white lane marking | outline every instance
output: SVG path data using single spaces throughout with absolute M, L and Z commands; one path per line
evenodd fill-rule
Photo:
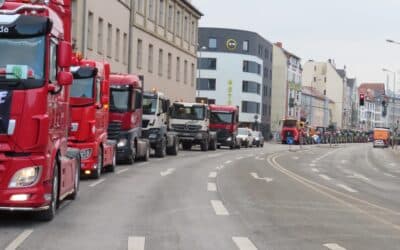
M 389 177 L 396 178 L 396 176 L 389 173 L 384 173 L 385 176 Z
M 118 171 L 117 172 L 116 174 L 118 175 L 128 171 L 130 169 L 126 168 L 124 169 L 122 169 Z
M 259 156 L 255 157 L 256 160 L 259 160 L 262 161 L 266 159 L 262 157 L 257 157 Z
M 13 240 L 5 249 L 6 250 L 14 250 L 18 248 L 33 232 L 33 230 L 31 229 L 24 231 Z
M 240 157 L 236 157 L 236 160 L 242 160 L 243 158 L 243 156 L 238 156 Z
M 316 173 L 318 173 L 320 171 L 316 168 L 312 168 L 311 170 Z
M 94 187 L 100 184 L 105 181 L 105 178 L 101 179 L 89 185 L 89 187 Z
M 345 164 L 349 161 L 345 160 L 341 160 L 342 165 L 343 164 Z
M 328 243 L 323 245 L 325 246 L 325 247 L 332 250 L 346 250 L 346 249 L 335 243 Z
M 144 250 L 145 248 L 145 237 L 129 237 L 128 240 L 128 250 Z
M 309 164 L 310 167 L 315 167 L 317 165 L 314 163 Z
M 251 242 L 249 238 L 245 237 L 232 237 L 232 239 L 238 248 L 238 249 L 243 250 L 257 250 L 256 246 Z
M 255 179 L 258 180 L 263 180 L 267 182 L 271 182 L 274 180 L 271 178 L 263 178 L 259 177 L 257 173 L 253 172 L 249 174 Z
M 208 183 L 207 186 L 207 190 L 210 192 L 216 192 L 217 191 L 217 187 L 215 183 Z
M 160 172 L 160 175 L 164 177 L 165 176 L 167 176 L 171 174 L 175 171 L 175 168 L 169 168 L 169 169 L 163 172 Z
M 358 193 L 358 191 L 351 188 L 346 185 L 342 184 L 337 184 L 337 186 L 342 188 L 349 192 L 354 193 Z
M 323 174 L 319 174 L 320 177 L 328 181 L 329 181 L 332 179 L 328 176 Z
M 393 167 L 396 166 L 396 163 L 390 163 L 389 165 Z
M 227 161 L 223 164 L 229 164 L 233 162 L 230 160 Z
M 300 158 L 295 156 L 293 157 L 292 158 L 292 159 L 297 160 Z
M 216 214 L 217 215 L 228 216 L 229 214 L 228 210 L 225 207 L 222 202 L 223 201 L 217 200 L 211 200 L 211 204 Z
M 211 178 L 216 178 L 217 176 L 217 172 L 210 172 L 208 177 Z
M 220 170 L 224 168 L 226 166 L 222 165 L 217 167 L 216 166 L 216 170 Z
M 370 179 L 365 176 L 361 174 L 359 174 L 355 172 L 353 173 L 349 176 L 348 177 L 348 178 L 359 179 L 363 180 L 368 182 L 369 180 Z

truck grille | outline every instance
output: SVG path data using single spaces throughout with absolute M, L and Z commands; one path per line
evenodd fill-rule
M 142 128 L 147 128 L 148 126 L 150 121 L 148 120 L 142 120 Z
M 193 125 L 177 124 L 172 124 L 172 127 L 174 130 L 180 132 L 178 131 L 192 132 L 196 132 L 200 130 L 201 130 L 201 126 L 199 125 Z
M 108 128 L 108 139 L 110 139 L 114 140 L 118 139 L 119 135 L 121 131 L 121 122 L 110 122 Z
M 217 139 L 226 139 L 231 136 L 230 135 L 230 134 L 228 130 L 224 129 L 220 129 L 218 130 L 217 131 Z

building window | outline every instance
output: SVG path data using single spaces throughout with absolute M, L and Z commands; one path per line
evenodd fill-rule
M 215 38 L 209 38 L 209 42 L 208 47 L 211 49 L 216 49 L 217 47 L 217 39 Z
M 198 61 L 198 69 L 205 69 L 212 70 L 216 70 L 216 63 L 217 59 L 215 58 L 199 58 Z
M 196 44 L 196 34 L 195 36 L 196 32 L 196 26 L 195 21 L 192 21 L 191 28 L 191 34 L 192 44 Z
M 195 65 L 193 62 L 191 65 L 191 84 L 192 88 L 194 85 L 194 81 L 196 76 L 195 75 Z
M 158 65 L 158 75 L 161 76 L 163 75 L 163 49 L 159 49 Z
M 127 33 L 124 33 L 123 36 L 123 64 L 127 65 L 128 63 L 128 37 Z
M 101 18 L 99 18 L 98 21 L 98 28 L 97 43 L 97 50 L 99 54 L 103 54 L 104 49 L 103 44 L 104 35 L 103 37 L 104 24 L 104 20 Z
M 313 77 L 313 81 L 316 82 L 317 80 L 317 78 L 315 77 Z
M 188 29 L 189 25 L 188 21 L 188 17 L 186 15 L 184 18 L 184 29 L 183 33 L 184 32 L 183 36 L 186 41 L 190 40 L 187 38 L 189 37 L 188 34 L 189 34 Z
M 159 10 L 158 23 L 160 26 L 164 26 L 164 8 L 165 8 L 164 4 L 164 0 L 159 0 Z
M 184 83 L 187 84 L 188 82 L 188 62 L 186 59 L 184 62 Z
M 169 5 L 168 10 L 168 22 L 167 27 L 168 25 L 168 30 L 172 32 L 173 30 L 173 16 L 174 12 L 173 7 L 172 5 Z
M 242 112 L 245 113 L 260 114 L 260 103 L 248 101 L 242 101 Z
M 153 72 L 153 45 L 151 44 L 149 44 L 148 51 L 148 72 L 151 73 Z
M 199 90 L 207 90 L 212 91 L 216 90 L 216 79 L 203 78 L 199 78 L 198 80 L 197 78 L 197 84 L 196 89 Z
M 250 41 L 247 40 L 243 41 L 243 51 L 247 51 L 245 52 L 249 51 L 249 42 Z
M 108 23 L 107 32 L 107 57 L 111 58 L 112 56 L 112 34 L 113 36 L 112 29 L 112 24 Z
M 91 50 L 93 49 L 93 25 L 94 27 L 93 20 L 93 14 L 94 13 L 90 12 L 88 14 L 88 21 L 87 38 L 87 48 Z
M 243 61 L 243 72 L 254 73 L 259 74 L 260 76 L 261 72 L 261 65 L 255 62 L 251 61 Z
M 154 0 L 148 0 L 148 19 L 149 19 L 154 21 Z
M 268 49 L 266 48 L 265 47 L 264 55 L 265 59 L 268 59 L 269 53 Z
M 242 84 L 242 91 L 245 93 L 251 93 L 260 94 L 261 88 L 261 84 L 257 83 L 258 82 L 247 81 L 243 81 Z
M 120 49 L 120 29 L 116 29 L 116 43 L 115 58 L 116 61 L 119 61 Z
M 168 53 L 168 57 L 167 70 L 167 75 L 168 79 L 171 79 L 172 77 L 172 54 L 170 53 Z
M 143 4 L 143 0 L 137 0 L 137 12 L 143 14 L 144 13 L 143 8 L 144 7 Z
M 143 43 L 141 39 L 138 39 L 137 48 L 137 68 L 140 69 L 142 68 L 143 50 Z
M 177 57 L 176 60 L 176 81 L 179 82 L 180 80 L 180 73 L 181 75 L 180 68 L 180 57 Z
M 181 37 L 181 15 L 179 9 L 176 13 L 176 23 L 175 28 L 176 32 L 175 32 L 178 37 Z

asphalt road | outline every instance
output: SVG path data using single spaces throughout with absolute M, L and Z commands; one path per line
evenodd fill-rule
M 180 249 L 187 250 L 208 249 L 213 250 L 236 249 L 246 250 L 283 249 L 330 249 L 334 250 L 353 249 L 400 249 L 400 165 L 398 160 L 400 155 L 389 149 L 373 149 L 370 144 L 354 144 L 335 147 L 317 146 L 293 147 L 291 151 L 284 145 L 267 144 L 263 149 L 221 150 L 205 153 L 198 151 L 181 151 L 179 156 L 162 159 L 153 158 L 147 163 L 137 163 L 131 166 L 118 166 L 116 172 L 103 175 L 101 181 L 85 180 L 81 182 L 80 196 L 76 201 L 63 203 L 55 219 L 49 223 L 39 223 L 27 215 L 5 213 L 0 215 L 0 249 L 84 249 L 173 250 Z

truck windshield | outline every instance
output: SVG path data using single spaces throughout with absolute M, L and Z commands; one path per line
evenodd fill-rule
M 9 83 L 22 83 L 17 88 L 32 88 L 41 87 L 44 83 L 44 70 L 45 48 L 45 37 L 43 36 L 38 37 L 18 39 L 2 38 L 0 40 L 0 49 L 1 53 L 0 60 L 0 83 L 1 85 Z
M 130 103 L 130 90 L 127 88 L 111 88 L 110 91 L 110 111 L 117 112 L 125 112 L 129 111 Z
M 203 106 L 186 106 L 179 104 L 174 104 L 172 107 L 171 114 L 171 118 L 175 119 L 194 120 L 202 120 L 205 118 L 204 114 L 205 114 L 204 110 L 205 111 Z
M 233 113 L 227 112 L 212 112 L 211 115 L 210 119 L 211 123 L 216 124 L 232 124 L 233 122 Z
M 154 96 L 144 95 L 143 100 L 143 114 L 148 115 L 153 115 L 156 113 L 157 109 L 157 100 L 156 96 Z
M 74 79 L 73 82 L 71 89 L 71 97 L 82 98 L 93 98 L 94 94 L 94 78 L 90 77 L 92 78 L 82 78 Z

